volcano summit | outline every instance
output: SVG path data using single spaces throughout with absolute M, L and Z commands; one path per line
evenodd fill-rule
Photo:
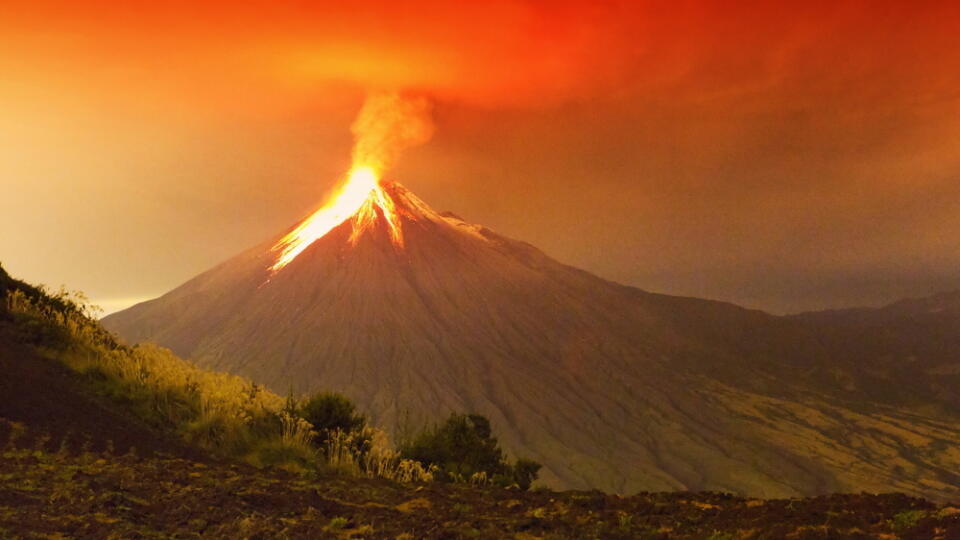
M 311 219 L 209 270 L 163 296 L 105 318 L 104 324 L 130 342 L 154 341 L 203 366 L 247 376 L 279 392 L 337 390 L 355 400 L 382 427 L 435 420 L 453 410 L 488 415 L 506 449 L 543 463 L 541 477 L 548 485 L 630 492 L 641 490 L 720 490 L 770 497 L 845 491 L 902 491 L 938 498 L 957 497 L 960 436 L 953 421 L 958 401 L 954 392 L 931 390 L 936 380 L 921 375 L 942 360 L 919 354 L 914 364 L 919 375 L 901 377 L 899 363 L 862 365 L 847 361 L 871 339 L 862 329 L 851 339 L 835 334 L 840 351 L 820 341 L 811 317 L 777 317 L 717 302 L 659 295 L 620 285 L 557 262 L 530 245 L 507 238 L 448 213 L 437 213 L 400 184 L 375 184 L 350 205 L 353 211 L 309 232 Z M 959 310 L 940 310 L 935 325 L 957 325 Z M 898 392 L 875 393 L 878 384 L 897 380 Z

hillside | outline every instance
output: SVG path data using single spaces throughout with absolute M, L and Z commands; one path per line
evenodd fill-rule
M 184 456 L 199 453 L 186 447 L 171 436 L 155 430 L 115 403 L 98 395 L 93 387 L 71 370 L 57 361 L 43 357 L 28 347 L 4 337 L 0 339 L 0 398 L 0 418 L 32 427 L 29 436 L 46 437 L 58 444 L 64 443 L 74 453 L 84 448 L 96 452 L 107 450 L 107 442 L 117 450 L 127 451 L 131 448 L 145 455 L 160 453 Z M 7 438 L 8 423 L 0 426 L 0 437 Z M 33 443 L 22 439 L 22 443 Z
M 20 439 L 20 444 L 34 444 L 27 437 L 49 439 L 48 445 L 61 445 L 74 453 L 84 449 L 97 452 L 106 450 L 108 444 L 116 450 L 126 451 L 132 448 L 144 455 L 159 453 L 182 456 L 198 455 L 197 451 L 186 447 L 172 436 L 149 426 L 117 403 L 98 393 L 92 383 L 60 362 L 42 354 L 37 348 L 47 346 L 65 337 L 53 328 L 43 329 L 37 325 L 26 329 L 8 314 L 4 300 L 0 305 L 0 383 L 0 418 L 7 420 L 0 423 L 0 437 L 8 439 L 11 422 L 31 427 Z M 8 290 L 20 290 L 37 295 L 42 294 L 39 290 L 11 278 L 0 267 L 0 298 L 4 298 Z
M 733 354 L 745 364 L 777 380 L 779 384 L 762 389 L 791 395 L 790 390 L 800 392 L 812 388 L 841 400 L 850 406 L 867 410 L 878 404 L 916 411 L 920 414 L 955 418 L 960 412 L 960 293 L 945 293 L 926 298 L 903 300 L 883 307 L 823 311 L 780 317 L 719 302 L 637 292 L 639 301 L 652 297 L 648 304 L 662 317 L 684 326 L 688 334 L 711 347 Z M 713 375 L 723 377 L 725 370 L 720 365 Z
M 865 361 L 847 353 L 851 338 L 873 347 L 870 332 L 858 337 L 841 329 L 834 340 L 810 317 L 782 318 L 721 303 L 653 294 L 610 282 L 555 261 L 533 247 L 432 209 L 398 184 L 386 185 L 404 236 L 399 248 L 388 220 L 364 214 L 363 235 L 356 234 L 359 217 L 345 221 L 318 239 L 280 271 L 272 272 L 280 235 L 204 273 L 163 296 L 103 319 L 105 325 L 131 342 L 154 341 L 206 367 L 243 375 L 281 392 L 330 389 L 346 393 L 388 430 L 437 419 L 450 411 L 475 411 L 490 417 L 507 449 L 543 463 L 542 481 L 556 488 L 596 488 L 625 494 L 643 490 L 717 490 L 764 497 L 811 495 L 843 491 L 899 491 L 940 499 L 957 498 L 960 433 L 948 391 L 929 393 L 935 380 L 924 375 L 891 391 L 903 369 L 869 367 L 869 348 L 862 348 Z M 922 337 L 926 326 L 912 330 Z

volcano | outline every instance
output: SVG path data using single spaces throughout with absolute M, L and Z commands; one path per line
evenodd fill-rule
M 867 329 L 821 341 L 822 327 L 853 327 L 829 323 L 830 317 L 777 317 L 724 303 L 660 295 L 617 284 L 553 260 L 537 249 L 447 213 L 438 213 L 401 185 L 387 182 L 366 193 L 350 215 L 341 215 L 309 236 L 306 221 L 196 277 L 163 296 L 104 318 L 104 324 L 130 342 L 153 341 L 208 368 L 244 375 L 281 393 L 332 390 L 348 395 L 382 427 L 400 428 L 438 419 L 452 411 L 478 412 L 489 417 L 506 450 L 542 462 L 541 480 L 552 487 L 601 489 L 623 493 L 641 490 L 716 490 L 768 497 L 804 495 L 840 491 L 901 491 L 942 499 L 957 496 L 960 434 L 955 424 L 956 397 L 943 381 L 960 370 L 926 378 L 925 356 L 913 361 L 914 376 L 898 376 L 902 362 L 854 362 L 857 343 L 873 343 Z M 948 318 L 955 326 L 958 310 L 937 313 Z M 898 387 L 896 392 L 878 392 L 882 384 Z

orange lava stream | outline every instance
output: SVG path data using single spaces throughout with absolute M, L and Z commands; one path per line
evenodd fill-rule
M 273 273 L 278 272 L 298 256 L 315 241 L 324 236 L 331 230 L 349 219 L 354 218 L 353 230 L 350 237 L 350 243 L 354 246 L 364 232 L 374 224 L 378 217 L 377 208 L 382 213 L 388 225 L 391 238 L 395 245 L 402 246 L 403 242 L 399 219 L 394 202 L 380 185 L 378 175 L 372 167 L 364 166 L 355 166 L 351 171 L 345 184 L 325 205 L 303 221 L 292 231 L 274 245 L 273 250 L 281 252 L 276 261 L 270 268 Z

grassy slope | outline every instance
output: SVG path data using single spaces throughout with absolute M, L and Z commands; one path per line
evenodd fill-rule
M 53 293 L 13 279 L 0 269 L 0 367 L 4 367 L 6 393 L 0 393 L 0 413 L 9 419 L 27 421 L 35 432 L 46 431 L 58 441 L 69 433 L 74 439 L 99 438 L 98 444 L 145 446 L 185 452 L 188 446 L 210 455 L 242 459 L 258 465 L 282 465 L 300 469 L 315 465 L 316 451 L 307 443 L 310 425 L 284 411 L 285 400 L 250 381 L 230 375 L 201 370 L 158 347 L 127 347 L 120 344 L 91 317 L 81 297 L 63 292 Z
M 0 414 L 0 418 L 31 426 L 31 436 L 46 437 L 77 452 L 85 447 L 98 452 L 106 449 L 108 444 L 119 450 L 127 451 L 131 447 L 144 454 L 160 452 L 182 456 L 199 454 L 177 440 L 173 434 L 165 433 L 150 426 L 110 399 L 98 394 L 93 384 L 59 362 L 42 356 L 30 347 L 11 341 L 9 337 L 0 337 Z M 0 433 L 6 428 L 0 424 Z

